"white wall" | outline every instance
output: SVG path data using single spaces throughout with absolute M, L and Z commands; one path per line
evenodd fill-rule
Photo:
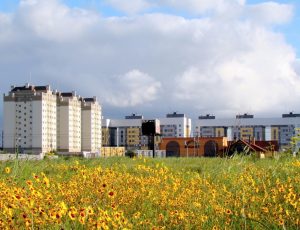
M 57 132 L 58 146 L 57 145 L 58 150 L 63 149 L 69 149 L 69 127 L 68 120 L 69 114 L 69 110 L 68 106 L 59 106 L 57 110 L 58 120 L 59 121 L 58 124 Z
M 4 102 L 4 106 L 3 110 L 4 114 L 3 121 L 3 145 L 4 148 L 15 148 L 15 132 L 16 128 L 15 124 L 16 116 L 15 110 L 16 112 L 15 104 L 16 103 L 12 102 L 6 101 L 8 102 Z
M 85 151 L 91 151 L 91 132 L 92 132 L 91 127 L 91 110 L 82 110 L 82 145 L 82 150 Z
M 33 101 L 32 104 L 32 147 L 35 148 L 42 148 L 43 131 L 42 116 L 42 101 Z

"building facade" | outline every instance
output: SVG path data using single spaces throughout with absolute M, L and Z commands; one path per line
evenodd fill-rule
M 175 112 L 174 113 L 168 114 L 167 114 L 165 118 L 159 118 L 160 124 L 160 128 L 162 137 L 190 137 L 191 135 L 191 119 L 187 118 L 185 114 L 179 114 Z
M 3 145 L 4 151 L 11 152 L 38 153 L 42 152 L 44 153 L 52 151 L 70 152 L 71 153 L 80 152 L 87 147 L 82 145 L 82 139 L 85 140 L 93 139 L 90 147 L 91 151 L 101 147 L 101 111 L 100 105 L 96 102 L 91 106 L 92 102 L 87 102 L 84 106 L 84 111 L 90 110 L 90 124 L 85 124 L 89 116 L 84 112 L 84 121 L 81 120 L 82 116 L 82 98 L 77 96 L 75 92 L 69 93 L 61 93 L 50 89 L 50 86 L 35 86 L 27 84 L 24 86 L 18 87 L 12 86 L 11 90 L 8 94 L 3 96 L 4 104 L 4 114 Z M 82 135 L 82 123 L 84 128 L 84 132 Z
M 147 139 L 142 136 L 141 129 L 143 117 L 144 116 L 140 115 L 133 114 L 129 116 L 125 116 L 125 119 L 105 119 L 101 122 L 105 125 L 102 128 L 102 139 L 106 143 L 102 146 L 114 146 L 118 147 L 120 146 L 124 147 L 128 149 L 135 148 L 141 148 L 147 145 Z
M 77 153 L 81 152 L 81 97 L 77 96 L 75 92 L 69 93 L 58 93 L 57 102 L 57 128 L 58 146 L 57 148 L 58 152 L 64 152 Z
M 5 151 L 14 152 L 48 152 L 57 148 L 57 138 L 56 101 L 56 92 L 52 91 L 49 86 L 39 86 L 35 87 L 28 84 L 21 87 L 12 86 L 8 95 L 4 95 L 4 119 L 3 142 L 3 147 Z
M 297 132 L 300 126 L 300 114 L 288 113 L 290 114 L 283 114 L 281 118 L 254 118 L 254 116 L 246 114 L 242 115 L 237 115 L 236 118 L 228 119 L 217 119 L 213 116 L 208 115 L 204 116 L 200 116 L 198 120 L 195 123 L 195 133 L 202 137 L 220 137 L 224 136 L 231 140 L 239 139 L 249 141 L 254 139 L 260 141 L 278 141 L 280 148 L 283 149 L 289 147 L 292 138 Z
M 227 137 L 190 137 L 188 138 L 163 138 L 158 149 L 166 151 L 166 157 L 209 157 L 224 156 L 227 146 Z
M 102 145 L 101 144 L 102 140 L 101 133 L 101 108 L 98 102 L 96 97 L 92 98 L 86 98 L 82 99 L 81 108 L 81 131 L 82 137 L 81 141 L 82 147 L 82 151 L 85 151 L 96 152 L 100 150 Z
M 142 135 L 142 122 L 145 118 L 141 115 L 133 114 L 129 116 L 125 116 L 125 119 L 105 119 L 101 122 L 103 123 L 102 130 L 102 140 L 105 146 L 123 146 L 129 149 L 149 149 L 149 137 L 145 135 Z M 165 118 L 160 118 L 155 120 L 160 126 L 160 133 L 161 137 L 191 137 L 191 119 L 187 118 L 185 114 L 171 113 L 173 114 L 167 114 Z M 160 141 L 158 137 L 155 140 L 156 145 Z

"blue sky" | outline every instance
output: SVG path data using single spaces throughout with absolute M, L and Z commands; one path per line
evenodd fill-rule
M 277 26 L 276 30 L 283 33 L 288 43 L 294 47 L 298 57 L 300 57 L 300 31 L 299 27 L 300 23 L 300 0 L 274 0 L 274 2 L 294 5 L 294 15 L 292 19 L 289 23 L 283 25 Z M 77 7 L 95 10 L 99 12 L 104 16 L 124 16 L 125 14 L 119 10 L 114 8 L 102 0 L 60 0 L 71 7 Z M 0 0 L 0 11 L 5 12 L 12 12 L 17 9 L 18 3 L 19 5 L 19 0 Z M 161 8 L 159 10 L 160 12 L 175 13 L 187 17 L 191 16 L 186 12 L 182 12 L 178 10 Z M 247 0 L 247 4 L 255 4 L 265 2 L 267 2 L 263 0 Z

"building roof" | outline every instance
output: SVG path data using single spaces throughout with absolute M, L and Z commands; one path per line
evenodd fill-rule
M 97 101 L 95 97 L 91 98 L 84 98 L 83 100 L 86 102 L 96 102 Z
M 200 119 L 195 121 L 196 126 L 198 126 L 205 127 L 203 126 L 212 127 L 227 127 L 248 126 L 270 126 L 275 125 L 273 126 L 288 125 L 294 125 L 298 127 L 300 127 L 300 117 L 291 117 L 287 118 L 261 118 L 241 119 L 232 118 L 228 119 Z
M 75 93 L 73 92 L 64 92 L 60 93 L 61 96 L 66 97 L 71 97 L 75 96 Z
M 11 90 L 11 92 L 24 91 L 32 91 L 34 88 L 34 86 L 30 86 L 32 85 L 29 86 L 15 87 Z
M 36 86 L 33 88 L 37 91 L 44 91 L 48 90 L 48 86 Z
M 111 119 L 110 122 L 110 127 L 121 127 L 119 128 L 124 127 L 141 127 L 142 123 L 142 119 Z
M 143 119 L 143 116 L 142 115 L 138 115 L 133 113 L 132 115 L 126 116 L 125 115 L 125 119 Z
M 169 118 L 174 118 L 185 117 L 185 114 L 179 114 L 176 112 L 171 113 L 173 114 L 167 114 L 166 117 Z
M 12 88 L 11 92 L 26 91 L 47 91 L 49 88 L 48 84 L 47 86 L 36 86 L 27 84 L 23 86 L 16 86 L 18 87 L 12 86 Z
M 207 114 L 205 115 L 201 115 L 197 118 L 200 119 L 215 119 L 215 116 L 213 115 Z
M 287 118 L 296 117 L 300 117 L 300 114 L 295 114 L 292 112 L 291 112 L 287 114 L 282 114 L 282 118 Z

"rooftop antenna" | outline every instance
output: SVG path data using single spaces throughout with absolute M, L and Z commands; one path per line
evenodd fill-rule
M 31 84 L 31 80 L 32 74 L 30 70 L 29 79 L 29 83 L 28 81 L 29 85 Z

